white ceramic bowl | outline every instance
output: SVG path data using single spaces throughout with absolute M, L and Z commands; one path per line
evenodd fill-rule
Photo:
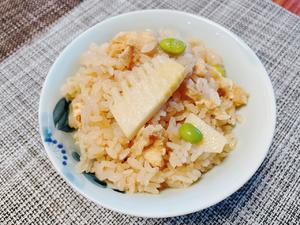
M 275 126 L 275 100 L 271 83 L 267 74 L 262 64 L 253 51 L 238 37 L 218 24 L 201 17 L 182 12 L 167 10 L 148 10 L 133 12 L 110 18 L 95 25 L 83 33 L 68 45 L 56 60 L 49 72 L 43 87 L 40 100 L 39 117 L 40 131 L 47 154 L 56 169 L 72 188 L 96 203 L 112 210 L 131 215 L 146 217 L 166 217 L 182 215 L 198 211 L 218 203 L 239 189 L 256 171 L 265 157 L 271 142 Z M 53 109 L 60 96 L 60 88 L 66 80 L 76 69 L 79 56 L 94 42 L 99 44 L 111 39 L 118 31 L 135 30 L 144 30 L 148 28 L 155 30 L 162 28 L 170 28 L 186 35 L 195 37 L 204 41 L 207 46 L 216 49 L 223 57 L 229 77 L 233 79 L 250 93 L 249 104 L 239 112 L 246 120 L 235 128 L 235 133 L 238 143 L 235 149 L 223 163 L 209 172 L 198 182 L 186 189 L 167 189 L 158 195 L 142 194 L 124 194 L 116 192 L 109 188 L 102 188 L 82 174 L 78 174 L 73 170 L 76 163 L 71 153 L 76 149 L 70 136 L 56 130 L 53 125 L 52 114 Z

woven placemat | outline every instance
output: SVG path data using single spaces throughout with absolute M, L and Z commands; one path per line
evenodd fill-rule
M 103 1 L 90 0 L 82 2 L 51 25 L 37 34 L 22 47 L 1 62 L 0 69 L 0 224 L 6 225 L 27 224 L 160 224 L 278 224 L 299 224 L 300 218 L 299 210 L 300 206 L 300 75 L 300 18 L 294 15 L 267 0 L 245 1 L 232 0 L 172 1 L 137 1 L 133 0 Z M 277 103 L 277 123 L 275 136 L 269 152 L 261 167 L 246 185 L 227 199 L 216 205 L 203 211 L 179 217 L 160 219 L 147 219 L 118 214 L 94 204 L 72 190 L 56 172 L 44 152 L 38 130 L 38 106 L 40 90 L 49 69 L 55 59 L 65 46 L 84 30 L 110 16 L 130 11 L 151 8 L 168 8 L 186 11 L 208 18 L 224 26 L 242 38 L 257 54 L 267 69 L 274 87 Z
M 64 1 L 58 0 L 32 0 L 28 1 L 12 0 L 7 1 L 3 0 L 5 1 L 0 1 L 0 19 L 1 17 L 0 26 L 0 61 L 2 60 L 15 50 L 16 48 L 20 47 L 27 41 L 35 34 L 39 31 L 44 29 L 59 18 L 61 16 L 77 5 L 81 1 L 77 0 L 68 0 Z

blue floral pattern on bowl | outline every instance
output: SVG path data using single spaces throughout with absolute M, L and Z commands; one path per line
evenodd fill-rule
M 49 144 L 50 144 L 54 145 L 58 152 L 59 151 L 62 155 L 62 165 L 65 166 L 67 165 L 67 161 L 68 159 L 66 150 L 64 148 L 63 144 L 57 141 L 52 135 L 52 133 L 50 129 L 47 129 L 44 141 Z
M 67 166 L 68 164 L 68 154 L 65 148 L 63 143 L 55 138 L 50 128 L 46 128 L 44 132 L 44 140 L 47 144 L 52 146 L 55 150 L 61 154 L 61 162 L 63 166 Z M 100 186 L 98 187 L 104 188 L 108 187 L 107 183 L 98 179 L 93 173 L 84 172 L 83 175 L 85 178 L 95 185 Z M 71 155 L 74 160 L 74 161 L 79 162 L 80 160 L 80 155 L 78 152 L 74 151 L 69 155 Z M 121 193 L 126 193 L 124 192 L 114 188 L 110 188 L 114 191 Z M 73 176 L 69 174 L 68 176 L 69 178 Z M 60 132 L 62 131 L 58 131 L 56 132 Z

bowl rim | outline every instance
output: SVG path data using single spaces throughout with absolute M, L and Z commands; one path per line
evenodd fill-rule
M 164 218 L 184 215 L 203 210 L 212 206 L 226 199 L 246 184 L 259 168 L 266 157 L 272 142 L 275 133 L 276 121 L 276 101 L 273 87 L 269 76 L 264 66 L 253 50 L 240 38 L 232 32 L 219 24 L 204 17 L 183 11 L 168 9 L 147 9 L 145 10 L 138 10 L 120 14 L 115 16 L 108 17 L 85 30 L 69 43 L 66 46 L 60 53 L 55 60 L 48 72 L 43 84 L 41 91 L 39 103 L 39 112 L 38 114 L 39 130 L 42 140 L 43 146 L 52 165 L 58 173 L 72 189 L 83 196 L 90 201 L 95 203 L 103 207 L 119 213 L 134 216 L 148 218 Z M 268 145 L 264 146 L 265 151 L 263 157 L 256 161 L 256 165 L 249 168 L 250 172 L 248 177 L 244 177 L 243 181 L 232 186 L 231 190 L 218 199 L 205 204 L 205 205 L 191 207 L 181 211 L 180 213 L 176 212 L 172 212 L 162 213 L 158 215 L 154 215 L 150 213 L 136 213 L 129 209 L 118 208 L 93 199 L 87 195 L 84 191 L 72 184 L 62 172 L 58 168 L 54 160 L 50 155 L 51 154 L 43 138 L 42 118 L 42 104 L 45 94 L 45 87 L 49 78 L 61 57 L 72 48 L 75 43 L 93 29 L 100 24 L 108 23 L 112 20 L 116 20 L 131 15 L 145 13 L 156 13 L 161 12 L 192 17 L 193 19 L 202 20 L 208 24 L 216 27 L 224 32 L 237 42 L 239 45 L 257 58 L 257 61 L 262 69 L 266 77 L 267 87 L 270 95 L 271 109 L 271 113 L 270 117 L 272 122 L 271 127 L 272 132 L 266 137 Z

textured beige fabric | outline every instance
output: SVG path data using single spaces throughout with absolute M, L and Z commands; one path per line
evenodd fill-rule
M 39 31 L 44 29 L 68 11 L 77 5 L 81 1 L 77 0 L 67 0 L 63 1 L 59 0 L 32 0 L 28 1 L 12 0 L 6 1 L 0 1 L 0 60 L 1 61 L 16 49 L 20 47 L 27 41 L 35 34 Z

